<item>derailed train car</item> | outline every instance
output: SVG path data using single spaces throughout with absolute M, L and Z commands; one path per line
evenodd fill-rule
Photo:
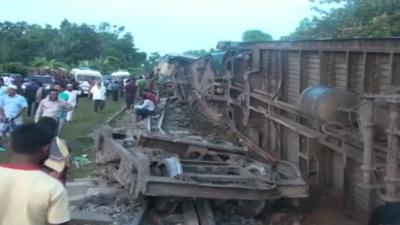
M 184 68 L 190 81 L 190 90 L 183 93 L 192 104 L 195 100 L 201 107 L 203 112 L 212 120 L 226 123 L 241 137 L 242 141 L 263 157 L 287 160 L 297 163 L 303 175 L 311 185 L 339 190 L 342 194 L 346 208 L 354 215 L 362 216 L 370 213 L 372 209 L 386 201 L 391 202 L 399 200 L 399 174 L 398 168 L 400 101 L 400 39 L 351 39 L 347 40 L 327 40 L 284 42 L 240 43 L 218 43 L 219 52 L 211 54 L 196 60 Z
M 182 97 L 185 91 L 182 87 L 187 86 L 183 84 L 188 84 L 187 76 L 183 75 L 188 73 L 186 70 L 191 63 L 197 58 L 195 57 L 186 55 L 176 54 L 167 54 L 160 58 L 155 68 L 154 67 L 154 72 L 158 77 L 158 82 L 160 87 L 159 91 L 159 95 L 166 96 L 177 96 Z M 185 100 L 184 98 L 180 100 Z

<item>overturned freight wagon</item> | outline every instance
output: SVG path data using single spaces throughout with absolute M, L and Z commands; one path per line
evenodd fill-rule
M 336 189 L 340 191 L 347 207 L 354 215 L 364 215 L 383 202 L 399 200 L 399 172 L 398 168 L 400 101 L 400 39 L 371 39 L 325 40 L 285 42 L 241 43 L 218 43 L 219 52 L 198 59 L 186 68 L 191 81 L 191 89 L 186 95 L 201 106 L 202 112 L 215 121 L 227 123 L 243 140 L 248 145 L 262 156 L 292 161 L 298 165 L 303 175 L 310 184 Z

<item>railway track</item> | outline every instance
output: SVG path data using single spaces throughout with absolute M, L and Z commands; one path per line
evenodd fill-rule
M 141 207 L 137 213 L 134 221 L 129 225 L 153 225 L 166 224 L 171 225 L 175 224 L 190 225 L 216 225 L 214 215 L 208 201 L 206 200 L 195 200 L 183 201 L 179 202 L 177 209 L 173 212 L 168 214 L 161 212 L 157 211 L 156 207 L 152 207 L 152 206 L 149 200 L 145 200 Z

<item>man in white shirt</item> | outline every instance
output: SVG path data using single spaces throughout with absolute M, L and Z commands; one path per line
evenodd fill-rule
M 149 100 L 147 95 L 143 95 L 142 97 L 143 99 L 143 103 L 140 105 L 135 105 L 134 107 L 136 115 L 136 121 L 139 121 L 140 119 L 144 119 L 153 114 L 154 114 L 155 110 L 155 106 L 154 103 L 150 100 Z
M 67 101 L 73 108 L 72 110 L 67 112 L 66 119 L 67 123 L 68 122 L 72 120 L 73 113 L 73 109 L 76 108 L 77 104 L 77 97 L 79 93 L 79 91 L 75 90 L 73 90 L 73 85 L 71 84 L 67 84 L 67 89 L 63 92 L 68 95 L 68 99 Z
M 106 96 L 106 89 L 102 84 L 100 81 L 97 81 L 95 85 L 91 88 L 90 92 L 92 96 L 92 99 L 94 103 L 94 113 L 100 112 L 104 109 Z
M 62 113 L 65 113 L 73 109 L 73 108 L 70 104 L 65 101 L 61 101 L 58 97 L 59 93 L 57 89 L 52 89 L 47 97 L 41 101 L 36 112 L 35 117 L 35 122 L 36 122 L 42 117 L 49 117 L 54 118 L 59 124 Z

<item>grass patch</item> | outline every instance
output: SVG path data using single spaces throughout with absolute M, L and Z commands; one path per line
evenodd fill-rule
M 75 178 L 86 177 L 92 174 L 95 168 L 94 159 L 95 152 L 91 151 L 90 147 L 92 144 L 92 140 L 90 136 L 91 132 L 105 123 L 106 120 L 123 107 L 123 102 L 120 100 L 119 102 L 107 101 L 105 108 L 101 113 L 94 114 L 92 101 L 87 98 L 83 97 L 79 101 L 79 105 L 74 111 L 73 119 L 70 123 L 66 124 L 61 135 L 61 138 L 65 139 L 72 152 L 72 156 L 78 156 L 87 155 L 87 158 L 91 163 L 82 166 L 78 169 L 73 164 L 70 170 L 70 177 Z M 8 150 L 4 152 L 0 152 L 0 162 L 5 162 L 10 161 L 12 153 Z M 25 121 L 32 121 L 32 118 L 26 118 Z
M 94 114 L 93 109 L 93 105 L 92 101 L 86 98 L 80 98 L 79 102 L 79 106 L 74 111 L 73 119 L 70 123 L 66 124 L 62 133 L 61 137 L 66 140 L 71 150 L 73 156 L 87 155 L 87 158 L 91 163 L 82 166 L 78 169 L 73 165 L 70 172 L 70 177 L 75 178 L 86 177 L 92 174 L 95 169 L 94 158 L 95 152 L 91 151 L 90 146 L 92 145 L 92 141 L 90 134 L 93 130 L 103 125 L 108 118 L 121 109 L 122 105 L 122 101 L 116 102 L 111 101 L 107 101 L 104 110 L 100 113 Z

